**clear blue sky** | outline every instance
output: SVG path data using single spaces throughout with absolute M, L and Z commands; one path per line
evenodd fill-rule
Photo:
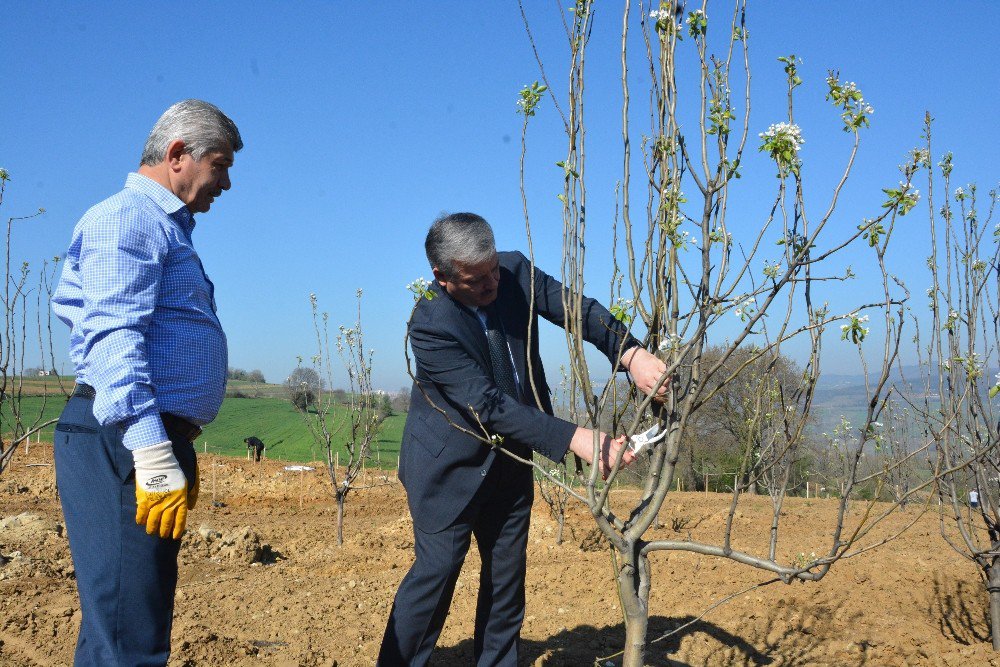
M 514 113 L 518 89 L 539 77 L 515 2 L 343 2 L 7 3 L 0 12 L 0 165 L 11 172 L 3 218 L 45 207 L 48 214 L 16 229 L 12 256 L 35 263 L 64 252 L 74 223 L 88 207 L 117 191 L 136 164 L 145 136 L 160 113 L 176 100 L 196 96 L 216 103 L 238 123 L 246 145 L 231 174 L 234 186 L 200 219 L 194 241 L 217 288 L 220 316 L 229 336 L 231 366 L 262 369 L 269 381 L 282 381 L 300 356 L 315 353 L 307 295 L 314 291 L 335 324 L 353 321 L 355 289 L 363 288 L 366 343 L 375 349 L 375 385 L 392 390 L 408 384 L 403 355 L 404 325 L 413 301 L 403 286 L 417 276 L 430 276 L 421 247 L 431 219 L 443 211 L 473 210 L 494 223 L 500 248 L 527 249 L 517 180 L 521 118 Z M 823 208 L 850 146 L 834 110 L 823 99 L 828 68 L 858 83 L 876 111 L 835 222 L 846 228 L 875 213 L 907 150 L 918 144 L 925 109 L 936 117 L 934 161 L 946 149 L 955 152 L 955 185 L 977 180 L 984 190 L 997 185 L 998 122 L 1000 2 L 751 2 L 748 12 L 753 76 L 752 134 L 783 118 L 783 73 L 775 58 L 792 53 L 803 59 L 796 117 L 807 139 L 803 154 L 814 215 Z M 614 185 L 620 174 L 618 52 L 620 3 L 600 1 L 588 60 L 588 84 L 589 292 L 606 300 Z M 558 274 L 561 232 L 558 201 L 565 140 L 550 100 L 529 127 L 528 190 L 538 264 Z M 525 1 L 550 79 L 564 89 L 567 51 L 556 2 Z M 751 158 L 735 194 L 751 228 L 766 215 L 775 185 L 772 169 L 751 141 Z M 895 252 L 915 294 L 922 295 L 926 209 L 920 209 Z M 561 335 L 550 334 L 542 341 L 551 375 L 565 359 Z M 732 3 L 709 3 L 710 36 L 723 19 Z M 59 325 L 57 355 L 65 360 L 66 334 Z M 853 295 L 857 284 L 833 294 L 832 299 Z M 833 363 L 850 351 L 833 349 Z M 638 87 L 641 61 L 632 65 Z

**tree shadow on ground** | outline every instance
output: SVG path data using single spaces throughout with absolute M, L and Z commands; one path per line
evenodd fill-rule
M 989 632 L 990 624 L 988 608 L 988 593 L 979 579 L 973 582 L 960 580 L 950 576 L 942 576 L 935 572 L 933 582 L 933 597 L 927 613 L 931 620 L 941 629 L 942 635 L 954 641 L 966 646 L 991 641 Z
M 688 665 L 715 665 L 787 667 L 817 664 L 835 664 L 847 667 L 868 665 L 868 645 L 855 642 L 852 652 L 833 653 L 831 641 L 844 643 L 844 637 L 834 628 L 833 617 L 835 609 L 819 608 L 811 612 L 775 607 L 756 623 L 746 627 L 741 637 L 705 620 L 695 621 L 693 617 L 650 617 L 647 638 L 649 642 L 645 663 L 650 667 L 680 667 Z M 582 667 L 590 665 L 621 664 L 620 652 L 624 644 L 624 624 L 599 628 L 585 625 L 563 630 L 544 640 L 522 639 L 520 664 L 541 667 Z M 437 648 L 431 663 L 437 666 L 473 664 L 473 640 L 469 638 L 454 646 Z M 688 623 L 692 624 L 674 634 L 669 634 Z

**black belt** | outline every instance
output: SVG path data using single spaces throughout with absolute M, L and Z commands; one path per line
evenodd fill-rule
M 72 397 L 79 397 L 87 399 L 93 399 L 97 396 L 94 388 L 88 385 L 79 383 L 75 385 Z
M 189 442 L 193 443 L 202 434 L 202 428 L 183 418 L 167 412 L 163 412 L 159 414 L 165 427 L 168 432 L 173 432 L 182 436 Z
M 193 443 L 202 433 L 202 428 L 187 420 L 171 413 L 163 412 L 160 416 L 166 430 L 170 431 L 183 437 L 188 441 Z M 86 384 L 78 383 L 75 387 L 72 396 L 87 399 L 93 399 L 97 396 L 94 388 Z

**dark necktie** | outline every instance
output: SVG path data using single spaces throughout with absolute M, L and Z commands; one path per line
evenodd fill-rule
M 518 391 L 511 359 L 511 355 L 502 324 L 495 308 L 492 305 L 484 309 L 486 316 L 486 333 L 495 383 L 503 392 L 519 401 Z

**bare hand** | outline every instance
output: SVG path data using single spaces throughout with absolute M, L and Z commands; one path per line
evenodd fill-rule
M 638 389 L 647 395 L 651 395 L 654 388 L 666 371 L 666 364 L 661 360 L 640 346 L 636 346 L 627 351 L 621 358 L 622 365 L 627 369 Z M 664 400 L 668 390 L 669 380 L 668 378 L 658 389 L 654 398 Z
M 627 439 L 624 435 L 614 439 L 604 433 L 599 433 L 600 441 L 600 455 L 598 464 L 602 479 L 606 480 L 618 456 L 620 450 L 625 446 Z M 588 464 L 593 464 L 595 431 L 578 427 L 570 443 L 570 449 Z M 636 458 L 631 449 L 625 448 L 622 458 L 622 465 L 627 466 L 634 462 Z

